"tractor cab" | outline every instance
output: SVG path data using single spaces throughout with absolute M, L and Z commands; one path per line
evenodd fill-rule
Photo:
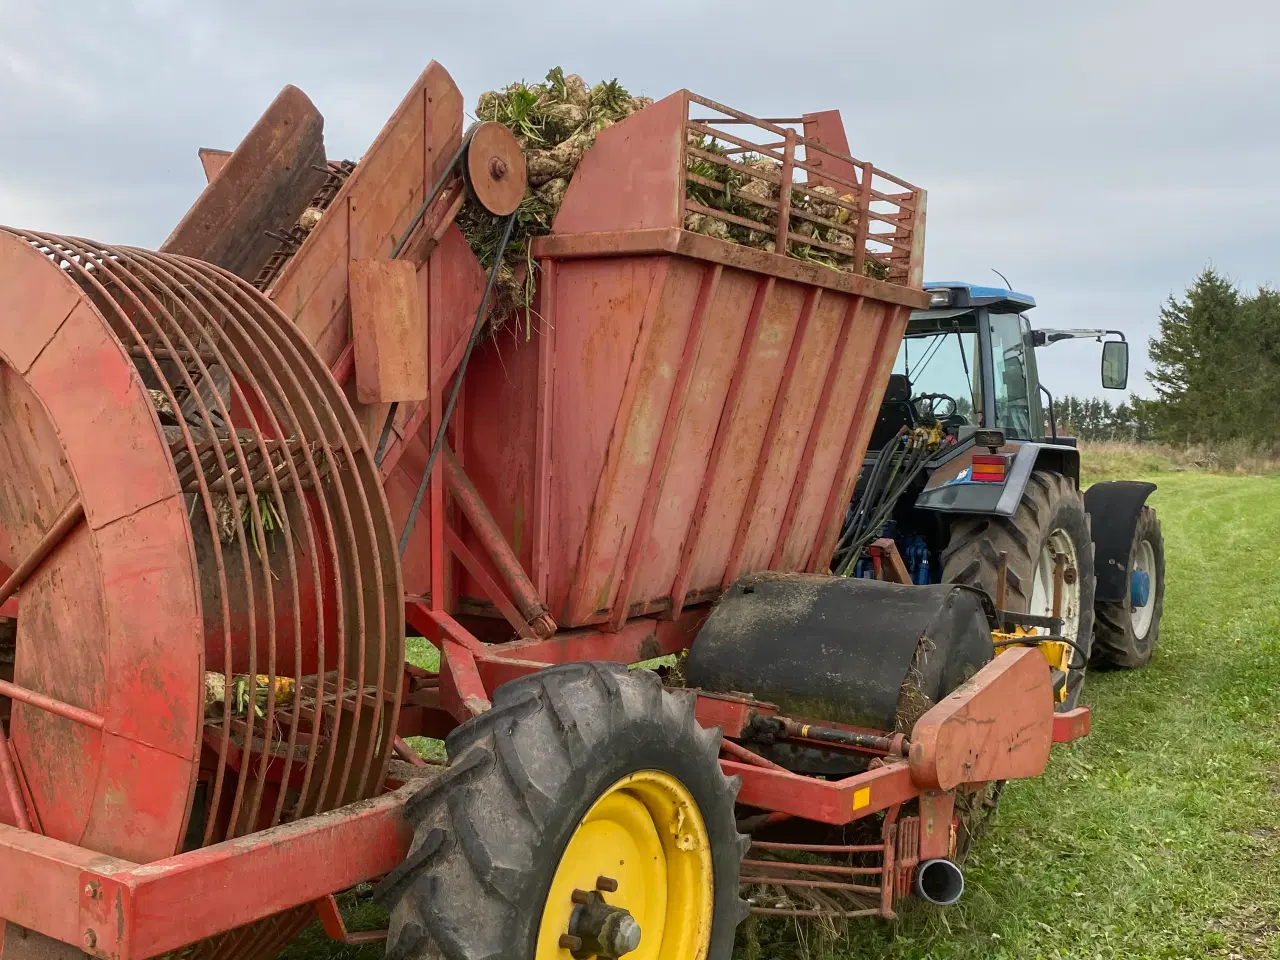
M 1089 338 L 1103 341 L 1102 384 L 1106 389 L 1122 389 L 1127 385 L 1128 347 L 1121 332 L 1100 329 L 1034 330 L 1025 314 L 1037 304 L 1032 296 L 1011 290 L 952 282 L 925 284 L 932 297 L 929 309 L 912 312 L 892 373 L 870 448 L 877 451 L 904 427 L 938 424 L 950 440 L 964 439 L 978 429 L 999 429 L 1008 441 L 1056 442 L 1057 436 L 1052 397 L 1039 380 L 1035 348 L 1068 339 Z

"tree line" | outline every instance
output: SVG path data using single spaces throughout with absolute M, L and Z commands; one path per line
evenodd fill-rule
M 1158 439 L 1150 412 L 1153 401 L 1131 395 L 1117 405 L 1106 399 L 1069 396 L 1055 398 L 1054 405 L 1055 420 L 1060 433 L 1076 437 L 1083 442 L 1152 442 Z
M 1150 339 L 1149 354 L 1155 368 L 1146 375 L 1156 394 L 1154 400 L 1132 396 L 1116 405 L 1105 399 L 1064 397 L 1054 403 L 1060 430 L 1086 441 L 1162 442 L 1177 445 L 1210 444 L 1239 440 L 1258 447 L 1280 444 L 1280 301 L 1280 291 L 1264 286 L 1248 294 L 1211 267 L 1204 270 L 1181 297 L 1171 296 L 1161 309 L 1158 335 Z

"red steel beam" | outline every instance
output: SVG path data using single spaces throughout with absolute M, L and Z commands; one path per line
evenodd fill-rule
M 720 760 L 721 766 L 726 775 L 742 777 L 738 803 L 834 825 L 843 825 L 917 796 L 921 792 L 912 782 L 910 768 L 905 761 L 894 762 L 855 776 L 836 781 L 824 781 L 730 760 Z
M 523 618 L 538 636 L 545 637 L 555 633 L 556 626 L 541 598 L 484 502 L 451 449 L 446 444 L 443 449 L 444 477 L 449 490 L 509 590 Z
M 102 730 L 105 726 L 105 717 L 90 711 L 55 699 L 6 681 L 0 680 L 0 696 L 4 696 L 96 730 Z
M 516 608 L 508 596 L 494 580 L 480 560 L 460 538 L 450 525 L 446 524 L 444 530 L 445 543 L 448 548 L 477 582 L 494 605 L 518 634 L 532 637 L 532 632 L 527 621 Z
M 0 876 L 23 878 L 21 884 L 0 884 L 0 917 L 79 948 L 105 960 L 143 960 L 324 897 L 387 873 L 405 858 L 413 833 L 403 816 L 403 805 L 422 785 L 412 783 L 383 796 L 143 866 L 91 852 L 69 844 L 0 824 Z
M 1072 710 L 1054 714 L 1052 739 L 1054 743 L 1067 743 L 1089 735 L 1091 724 L 1091 715 L 1089 707 L 1078 707 Z
M 548 596 L 550 555 L 551 425 L 554 402 L 554 360 L 556 319 L 555 310 L 555 296 L 557 277 L 557 261 L 551 257 L 539 261 L 542 273 L 538 294 L 544 329 L 537 341 L 537 391 L 535 417 L 535 446 L 532 577 L 540 596 Z
M 84 516 L 84 507 L 81 499 L 77 497 L 67 505 L 31 551 L 20 563 L 0 587 L 0 605 L 10 599 L 19 589 L 36 569 L 78 524 Z
M 19 829 L 30 830 L 31 826 L 26 807 L 25 799 L 18 780 L 13 758 L 10 752 L 9 743 L 2 724 L 0 722 L 0 776 L 15 824 Z M 2 935 L 0 935 L 0 951 L 3 943 Z

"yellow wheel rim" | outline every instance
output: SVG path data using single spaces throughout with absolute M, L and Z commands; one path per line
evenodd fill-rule
M 570 960 L 572 952 L 559 944 L 561 936 L 568 933 L 574 906 L 571 898 L 574 890 L 593 891 L 602 876 L 617 881 L 617 892 L 601 891 L 608 905 L 627 909 L 641 928 L 641 943 L 626 960 L 703 960 L 707 954 L 712 925 L 714 886 L 710 840 L 699 807 L 689 790 L 676 778 L 658 771 L 645 770 L 627 776 L 602 793 L 576 828 L 564 851 L 549 890 L 538 934 L 536 960 Z

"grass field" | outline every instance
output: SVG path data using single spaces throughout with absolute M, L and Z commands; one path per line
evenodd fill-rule
M 862 922 L 833 939 L 780 923 L 744 929 L 735 960 L 966 960 L 1090 958 L 1280 958 L 1280 576 L 1275 565 L 1280 534 L 1280 475 L 1224 476 L 1148 465 L 1160 487 L 1152 501 L 1162 517 L 1168 560 L 1168 587 L 1160 645 L 1147 672 L 1091 674 L 1084 698 L 1094 709 L 1093 736 L 1057 750 L 1045 776 L 1008 787 L 993 829 L 970 863 L 966 899 L 949 911 L 911 909 L 899 923 Z M 335 948 L 314 931 L 285 955 L 293 960 L 373 960 L 378 951 Z M 1092 458 L 1090 481 L 1135 466 L 1120 456 Z M 364 909 L 355 920 L 372 926 L 382 919 Z

